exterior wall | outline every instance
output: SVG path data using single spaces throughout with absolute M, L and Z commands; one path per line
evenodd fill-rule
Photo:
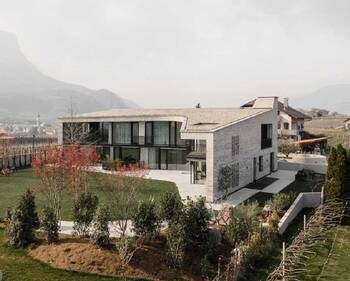
M 224 192 L 219 190 L 218 182 L 220 167 L 237 163 L 239 163 L 239 185 L 236 187 L 230 190 L 231 192 L 239 189 L 254 181 L 254 173 L 253 160 L 255 156 L 257 160 L 256 175 L 256 179 L 262 178 L 270 173 L 270 153 L 274 151 L 274 166 L 277 170 L 277 110 L 273 110 L 230 126 L 218 131 L 214 133 L 213 144 L 213 161 L 212 165 L 213 173 L 213 195 L 214 199 L 217 199 L 224 195 Z M 273 147 L 261 150 L 261 124 L 272 124 L 273 129 L 272 142 L 272 146 Z M 235 156 L 232 156 L 232 136 L 236 136 L 239 135 L 239 154 Z M 258 166 L 259 156 L 263 156 L 263 171 L 259 172 Z M 207 157 L 208 167 L 210 164 L 210 158 Z

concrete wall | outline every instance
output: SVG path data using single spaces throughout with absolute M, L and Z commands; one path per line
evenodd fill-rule
M 305 208 L 315 208 L 319 206 L 321 202 L 321 192 L 312 192 L 308 193 L 300 193 L 288 210 L 284 215 L 280 221 L 278 225 L 278 230 L 281 235 L 283 234 L 290 224 L 301 211 Z
M 257 161 L 256 165 L 257 179 L 265 176 L 270 173 L 270 153 L 275 152 L 274 166 L 277 170 L 277 110 L 273 110 L 230 126 L 220 130 L 214 133 L 213 144 L 213 148 L 207 141 L 208 150 L 213 149 L 213 155 L 207 156 L 207 166 L 210 166 L 211 171 L 213 174 L 213 195 L 214 199 L 217 199 L 224 195 L 224 191 L 220 191 L 218 184 L 219 172 L 221 167 L 234 164 L 238 162 L 239 164 L 239 185 L 236 187 L 231 189 L 230 192 L 245 186 L 254 181 L 253 174 L 253 158 L 256 157 Z M 273 128 L 273 139 L 272 148 L 265 149 L 261 150 L 261 124 L 272 124 Z M 232 136 L 239 136 L 239 155 L 232 156 Z M 263 156 L 263 171 L 259 172 L 258 166 L 259 162 L 259 156 Z M 213 163 L 209 162 L 213 159 Z

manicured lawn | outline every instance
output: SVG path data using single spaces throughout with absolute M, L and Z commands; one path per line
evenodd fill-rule
M 322 281 L 326 281 L 330 280 L 335 281 L 341 281 L 350 280 L 350 226 L 340 226 L 330 231 L 328 235 L 328 239 L 324 242 L 323 246 L 318 250 L 316 254 L 309 259 L 306 266 L 307 272 L 300 280 L 309 281 L 318 280 Z M 321 273 L 323 265 L 331 249 L 334 238 L 336 233 L 337 233 L 335 241 L 334 248 L 329 260 L 324 269 L 323 273 Z
M 6 245 L 4 230 L 0 229 L 0 272 L 2 272 L 4 281 L 70 281 L 72 280 L 77 281 L 117 281 L 145 280 L 143 279 L 105 277 L 93 274 L 86 274 L 65 270 L 55 269 L 30 257 L 25 250 L 16 250 L 11 248 Z
M 0 217 L 5 216 L 7 208 L 15 206 L 18 201 L 19 197 L 23 194 L 27 187 L 30 187 L 38 181 L 33 174 L 31 168 L 18 171 L 11 176 L 7 177 L 0 177 Z M 153 180 L 145 179 L 145 185 L 142 189 L 139 195 L 139 200 L 145 200 L 152 197 L 156 200 L 160 199 L 161 195 L 168 191 L 171 192 L 178 193 L 176 185 L 171 182 Z M 67 193 L 63 195 L 62 216 L 62 220 L 71 220 L 71 210 L 73 202 L 73 194 Z M 98 196 L 100 203 L 106 202 L 106 195 L 97 188 L 96 184 L 91 186 L 90 191 Z M 39 210 L 45 205 L 46 201 L 45 196 L 40 192 L 35 190 L 36 199 L 36 203 Z
M 317 185 L 317 187 L 315 190 L 316 182 L 310 182 L 298 180 L 295 180 L 295 181 L 282 190 L 280 193 L 287 193 L 293 192 L 296 196 L 300 193 L 305 192 L 315 192 L 320 191 L 320 185 Z M 256 201 L 258 202 L 260 207 L 264 207 L 266 201 L 267 201 L 272 198 L 273 194 L 270 193 L 260 192 L 253 196 L 248 199 L 247 201 Z

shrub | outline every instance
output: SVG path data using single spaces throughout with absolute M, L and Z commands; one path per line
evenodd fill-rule
M 45 236 L 47 241 L 49 244 L 57 242 L 59 237 L 59 223 L 55 212 L 53 208 L 46 206 L 42 211 L 40 224 Z
M 101 248 L 107 247 L 108 246 L 110 241 L 109 238 L 110 233 L 109 232 L 109 228 L 108 223 L 110 219 L 110 215 L 109 211 L 107 207 L 102 205 L 98 209 L 95 216 L 94 217 L 93 224 L 93 228 L 90 240 L 92 244 Z
M 248 239 L 249 235 L 253 233 L 257 228 L 259 224 L 257 219 L 258 209 L 258 202 L 249 202 L 245 204 L 241 204 L 236 207 L 231 209 L 230 216 L 230 221 L 227 227 L 227 234 L 229 239 L 233 245 L 237 245 L 244 241 Z
M 30 189 L 27 189 L 25 193 L 21 197 L 17 207 L 15 211 L 8 210 L 7 214 L 10 218 L 10 222 L 8 230 L 9 244 L 14 247 L 25 247 L 34 240 L 34 228 L 37 228 L 39 225 L 39 220 L 36 211 L 35 202 L 35 198 Z
M 16 248 L 23 248 L 29 244 L 30 242 L 28 238 L 28 234 L 26 231 L 26 227 L 24 221 L 24 216 L 23 212 L 19 209 L 16 209 L 11 212 L 11 217 L 9 223 L 7 227 L 7 235 L 8 239 L 7 241 L 10 246 Z
M 268 222 L 267 220 L 269 228 L 269 229 L 271 232 L 275 232 L 278 228 L 278 226 L 280 219 L 279 215 L 277 211 L 273 211 L 271 215 L 268 218 Z
M 275 212 L 281 213 L 287 210 L 289 210 L 288 209 L 292 203 L 293 199 L 293 195 L 292 194 L 280 193 L 276 193 L 278 194 L 274 194 L 272 200 L 272 211 L 277 211 Z
M 135 248 L 132 244 L 132 239 L 126 236 L 121 236 L 121 238 L 116 242 L 116 246 L 120 260 L 121 260 L 122 266 L 124 266 L 128 265 L 131 260 L 136 249 Z
M 156 236 L 159 230 L 160 222 L 159 224 L 159 219 L 157 213 L 156 206 L 154 200 L 148 200 L 150 201 L 145 201 L 140 203 L 136 212 L 133 217 L 133 224 L 135 233 L 140 236 L 147 238 L 152 238 Z
M 121 160 L 117 160 L 109 159 L 109 158 L 107 159 L 103 161 L 102 160 L 102 165 L 103 169 L 112 171 L 117 170 L 121 167 L 122 167 L 123 163 Z
M 210 214 L 209 210 L 205 207 L 205 198 L 200 196 L 196 202 L 189 200 L 187 203 L 185 214 L 183 219 L 185 220 L 186 229 L 185 229 L 189 239 L 194 240 L 203 240 L 208 231 L 208 226 L 210 218 Z
M 165 220 L 170 224 L 178 220 L 181 215 L 184 206 L 178 194 L 171 192 L 167 192 L 161 197 L 160 204 L 160 217 L 164 220 Z
M 74 222 L 73 229 L 75 234 L 80 235 L 88 235 L 89 229 L 95 213 L 98 204 L 98 200 L 97 196 L 93 196 L 90 192 L 85 192 L 80 194 L 76 200 L 75 200 L 73 208 L 73 218 Z
M 186 233 L 184 225 L 178 222 L 175 222 L 170 225 L 167 232 L 167 254 L 169 262 L 173 267 L 177 268 L 181 268 L 183 264 L 185 255 L 186 241 Z
M 25 222 L 28 226 L 30 228 L 39 228 L 40 223 L 38 215 L 36 211 L 35 198 L 35 197 L 30 189 L 27 189 L 25 193 L 21 196 L 21 198 L 19 202 L 18 209 L 22 210 L 22 211 L 24 215 Z
M 205 256 L 201 258 L 200 263 L 200 268 L 201 276 L 205 278 L 208 278 L 210 274 L 210 263 L 209 259 L 207 255 L 203 255 Z
M 296 153 L 298 151 L 298 147 L 296 143 L 289 140 L 279 140 L 278 147 L 278 152 L 279 152 L 283 154 L 288 158 L 290 153 Z
M 330 201 L 338 198 L 341 196 L 342 188 L 341 183 L 335 178 L 331 178 L 325 182 L 324 189 L 324 200 L 326 201 Z

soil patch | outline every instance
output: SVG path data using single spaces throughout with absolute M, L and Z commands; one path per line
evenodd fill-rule
M 185 263 L 186 267 L 182 271 L 174 269 L 168 266 L 166 255 L 166 238 L 162 234 L 157 240 L 144 244 L 135 254 L 130 264 L 126 267 L 122 267 L 119 257 L 115 248 L 105 249 L 100 249 L 92 245 L 88 239 L 80 238 L 62 237 L 58 244 L 49 245 L 42 241 L 31 247 L 28 251 L 31 256 L 56 268 L 73 270 L 111 276 L 119 276 L 138 277 L 155 280 L 192 280 L 190 281 L 204 280 L 200 275 L 200 258 L 199 249 L 194 246 L 189 249 Z

